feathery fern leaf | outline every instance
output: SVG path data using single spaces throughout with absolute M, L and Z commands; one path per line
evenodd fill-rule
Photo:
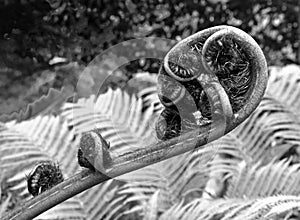
M 8 128 L 18 132 L 26 139 L 33 144 L 35 150 L 41 151 L 44 155 L 48 155 L 48 161 L 50 157 L 54 162 L 58 162 L 63 172 L 67 177 L 73 174 L 77 171 L 79 167 L 76 161 L 77 150 L 75 145 L 79 139 L 74 139 L 73 131 L 69 129 L 67 123 L 63 121 L 61 117 L 47 116 L 38 116 L 36 118 L 18 123 L 12 122 L 7 123 Z M 36 162 L 43 160 L 43 158 L 37 158 Z M 29 155 L 27 159 L 33 159 L 34 157 Z M 21 145 L 23 143 L 17 143 Z M 13 166 L 18 166 L 17 164 Z M 17 142 L 20 140 L 16 140 Z
M 154 106 L 150 106 L 146 111 L 142 112 L 142 98 L 137 98 L 133 95 L 131 96 L 119 89 L 115 90 L 109 89 L 106 94 L 102 94 L 96 99 L 94 95 L 87 99 L 80 99 L 77 104 L 67 103 L 63 108 L 63 113 L 62 113 L 67 120 L 69 125 L 75 127 L 75 133 L 78 134 L 89 131 L 93 129 L 98 128 L 105 139 L 110 142 L 110 148 L 114 153 L 119 154 L 148 145 L 157 141 L 154 127 L 155 119 L 158 115 L 154 113 Z
M 36 217 L 35 220 L 42 220 L 61 219 L 72 219 L 85 220 L 88 215 L 88 213 L 83 209 L 81 200 L 76 197 L 74 197 L 60 204 Z
M 267 163 L 274 159 L 274 157 L 279 158 L 293 146 L 300 146 L 300 110 L 299 112 L 300 104 L 299 96 L 300 94 L 300 70 L 299 66 L 293 65 L 289 65 L 280 69 L 270 68 L 270 74 L 265 97 L 255 112 L 243 124 L 233 131 L 245 144 L 243 148 L 248 155 L 249 153 L 255 162 L 260 160 Z
M 268 95 L 272 96 L 274 98 L 284 106 L 289 111 L 296 116 L 298 124 L 300 121 L 300 110 L 299 112 L 300 104 L 300 98 L 299 100 L 300 92 L 300 67 L 296 65 L 288 65 L 282 68 L 270 68 L 270 74 L 267 91 L 266 91 Z
M 0 140 L 1 144 L 0 151 L 1 164 L 0 167 L 2 172 L 3 178 L 7 185 L 11 186 L 11 190 L 16 190 L 20 192 L 20 196 L 26 194 L 26 178 L 25 174 L 29 174 L 32 169 L 38 162 L 51 160 L 47 153 L 41 149 L 27 137 L 14 129 L 5 128 L 7 129 L 0 132 Z
M 222 138 L 212 143 L 219 146 L 218 154 L 225 155 L 225 158 L 218 158 L 211 161 L 205 169 L 201 169 L 206 175 L 206 179 L 209 172 L 219 172 L 229 174 L 225 177 L 236 175 L 238 173 L 243 174 L 241 171 L 237 173 L 238 165 L 241 161 L 245 161 L 245 163 L 257 163 L 256 167 L 252 168 L 254 176 L 259 174 L 255 168 L 258 169 L 262 166 L 278 159 L 293 146 L 300 145 L 300 127 L 293 112 L 297 109 L 289 110 L 282 97 L 289 97 L 283 93 L 299 90 L 299 74 L 295 73 L 286 75 L 273 71 L 268 88 L 267 94 L 257 110 L 251 115 L 249 119 L 229 134 Z M 149 185 L 154 186 L 157 184 L 158 178 L 154 176 L 160 173 L 164 170 L 160 168 L 156 171 L 148 172 L 143 169 L 141 176 L 137 173 L 126 186 L 129 188 L 127 192 L 132 192 L 132 197 L 137 199 L 142 197 L 135 195 L 133 191 L 142 192 L 148 195 L 152 195 L 155 190 L 162 189 L 157 185 L 151 192 Z M 182 175 L 187 176 L 192 169 L 200 169 L 196 166 L 192 168 L 192 165 L 187 168 L 186 163 L 196 163 L 184 156 L 182 161 L 178 156 L 176 161 L 177 169 L 169 170 L 169 175 L 163 178 L 168 180 L 169 184 L 174 181 L 178 190 L 187 183 L 189 178 L 183 178 Z M 273 91 L 277 89 L 278 83 L 284 88 L 291 87 L 286 90 L 282 89 L 276 96 Z M 266 187 L 261 194 L 266 196 L 273 195 Z M 272 163 L 267 167 L 273 171 L 275 169 L 271 167 L 281 167 L 277 164 Z M 145 90 L 144 94 L 148 94 L 155 95 L 154 87 L 153 90 Z M 165 162 L 163 168 L 173 164 L 170 160 Z M 286 191 L 283 190 L 279 192 L 293 192 L 294 195 L 296 189 L 289 191 L 287 186 Z M 275 170 L 271 175 L 280 176 L 281 169 L 277 175 Z M 293 178 L 294 183 L 297 183 L 296 173 Z M 179 199 L 178 195 L 173 190 L 172 194 Z M 296 105 L 296 101 L 288 103 L 290 105 Z M 269 190 L 276 188 L 276 182 Z M 287 166 L 285 172 L 292 171 Z M 267 170 L 262 174 L 266 174 L 268 168 L 263 168 Z M 174 202 L 169 201 L 169 204 L 174 204 Z M 170 187 L 171 191 L 176 187 Z M 290 76 L 294 79 L 289 81 Z M 242 185 L 247 187 L 247 183 Z M 264 161 L 259 164 L 258 161 Z M 261 176 L 256 179 L 263 178 Z M 272 183 L 270 180 L 266 182 Z M 196 158 L 197 153 L 194 153 Z M 238 193 L 239 197 L 242 194 Z M 153 182 L 151 184 L 147 181 Z M 234 189 L 230 189 L 234 192 Z
M 10 186 L 10 190 L 20 191 L 22 195 L 28 196 L 26 188 L 26 178 L 25 174 L 29 174 L 37 163 L 47 160 L 58 162 L 62 170 L 65 177 L 71 176 L 77 172 L 79 168 L 77 160 L 77 138 L 74 139 L 74 132 L 68 128 L 67 122 L 62 120 L 61 117 L 47 116 L 39 116 L 34 119 L 18 123 L 12 122 L 7 123 L 5 128 L 0 131 L 0 152 L 1 166 L 5 178 L 4 182 Z M 109 181 L 102 185 L 99 185 L 59 205 L 37 217 L 37 219 L 51 219 L 59 217 L 63 219 L 98 219 L 99 215 L 103 219 L 109 220 L 114 218 L 113 210 L 117 211 L 123 208 L 122 203 L 123 198 L 117 195 L 118 190 L 118 186 L 113 186 L 113 181 Z
M 78 198 L 81 202 L 84 209 L 87 214 L 85 219 L 89 220 L 97 219 L 110 220 L 114 220 L 117 214 L 127 207 L 122 205 L 125 198 L 124 196 L 118 196 L 117 194 L 119 187 L 114 180 L 110 180 L 89 190 L 80 194 Z
M 290 165 L 290 161 L 284 160 L 270 163 L 262 167 L 259 162 L 253 165 L 251 164 L 242 163 L 241 165 L 236 167 L 237 174 L 231 178 L 226 195 L 226 196 L 230 198 L 255 198 L 271 196 L 279 194 L 290 195 L 299 195 L 300 191 L 300 170 L 299 172 L 300 165 Z
M 268 163 L 276 157 L 278 159 L 291 148 L 296 145 L 300 146 L 300 124 L 295 117 L 295 114 L 289 110 L 285 104 L 271 95 L 267 95 L 262 101 L 258 108 L 255 111 L 249 118 L 232 132 L 242 142 L 241 148 L 246 154 L 250 155 L 254 162 L 260 161 L 264 161 L 264 163 Z
M 144 213 L 144 220 L 156 220 L 158 216 L 158 200 L 160 191 L 158 190 L 152 195 L 148 203 L 145 208 Z
M 279 196 L 275 196 L 263 198 L 255 199 L 239 199 L 235 198 L 229 199 L 219 199 L 211 201 L 203 199 L 197 199 L 185 205 L 181 205 L 174 206 L 169 209 L 173 211 L 166 211 L 158 220 L 163 220 L 168 219 L 167 217 L 171 215 L 173 220 L 182 220 L 186 219 L 193 220 L 241 220 L 239 219 L 248 220 L 265 219 L 269 219 L 280 214 L 285 213 L 291 210 L 300 208 L 300 198 L 295 196 L 285 196 L 281 195 Z
M 151 198 L 158 189 L 160 192 L 158 196 L 159 209 L 160 213 L 165 211 L 180 200 L 184 199 L 184 196 L 194 191 L 201 191 L 203 190 L 208 179 L 209 172 L 214 169 L 214 164 L 211 164 L 214 156 L 217 152 L 220 153 L 237 154 L 237 149 L 233 147 L 231 149 L 228 142 L 224 141 L 225 144 L 222 145 L 222 142 L 212 142 L 208 147 L 203 150 L 198 150 L 192 154 L 188 153 L 171 158 L 167 160 L 131 173 L 119 177 L 126 182 L 125 185 L 121 187 L 119 193 L 127 196 L 126 202 L 136 202 L 136 206 L 132 208 L 136 211 L 143 211 L 147 205 Z M 235 164 L 240 161 L 234 161 Z M 231 170 L 233 166 L 231 165 Z

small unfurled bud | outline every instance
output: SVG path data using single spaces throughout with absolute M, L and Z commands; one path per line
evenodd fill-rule
M 80 166 L 87 168 L 93 171 L 99 170 L 101 173 L 105 173 L 110 170 L 112 163 L 112 159 L 109 152 L 109 144 L 101 135 L 98 129 L 95 129 L 95 130 L 88 132 L 82 134 L 80 141 L 80 145 L 78 151 L 78 162 Z
M 54 163 L 49 161 L 50 162 L 45 162 L 38 164 L 34 170 L 27 177 L 27 185 L 29 193 L 33 195 L 34 196 L 36 196 L 45 191 L 60 183 L 64 180 L 62 173 L 58 165 Z
M 181 131 L 181 119 L 179 113 L 174 110 L 169 108 L 165 108 L 160 115 L 156 123 L 156 131 L 157 137 L 161 140 L 167 140 L 180 135 Z

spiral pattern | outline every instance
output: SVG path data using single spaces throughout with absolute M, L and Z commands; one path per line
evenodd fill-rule
M 247 102 L 255 102 L 264 91 L 266 85 L 259 85 L 259 79 L 265 82 L 267 77 L 266 69 L 266 62 L 261 50 L 255 41 L 246 33 L 236 28 L 228 26 L 217 26 L 199 32 L 183 40 L 173 47 L 165 57 L 160 69 L 158 79 L 158 94 L 161 102 L 165 108 L 157 122 L 157 135 L 159 139 L 164 140 L 170 139 L 201 125 L 217 123 L 220 132 L 226 133 L 242 121 L 242 117 L 248 116 L 257 105 L 247 107 Z M 259 87 L 258 91 L 254 91 L 255 84 Z

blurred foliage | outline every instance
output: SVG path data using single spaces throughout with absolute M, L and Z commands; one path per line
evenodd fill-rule
M 37 64 L 48 64 L 49 60 L 55 56 L 64 57 L 69 61 L 76 61 L 86 64 L 105 49 L 120 42 L 138 37 L 153 36 L 180 40 L 202 29 L 221 24 L 228 24 L 240 28 L 253 35 L 267 53 L 273 51 L 282 52 L 282 60 L 288 56 L 293 57 L 298 46 L 297 38 L 298 0 L 270 0 L 266 1 L 256 0 L 246 0 L 242 1 L 236 0 L 189 0 L 185 1 L 173 0 L 124 0 L 120 1 L 98 0 L 81 0 L 77 1 L 63 0 L 49 0 L 45 1 L 29 0 L 1 1 L 0 5 L 1 26 L 0 33 L 2 44 L 10 44 L 9 48 L 2 48 L 14 53 L 27 62 L 33 61 Z M 286 54 L 289 50 L 281 51 L 285 46 L 290 48 L 290 54 Z
M 198 31 L 215 25 L 226 24 L 241 28 L 253 36 L 262 47 L 269 63 L 273 65 L 283 65 L 289 63 L 298 63 L 300 58 L 296 55 L 299 48 L 299 34 L 298 21 L 300 17 L 299 0 L 210 0 L 123 0 L 119 1 L 103 0 L 81 0 L 77 1 L 65 0 L 0 0 L 0 100 L 19 97 L 25 103 L 34 100 L 36 96 L 24 97 L 24 90 L 28 90 L 36 81 L 45 81 L 46 88 L 41 89 L 46 91 L 53 85 L 64 85 L 61 80 L 69 77 L 74 78 L 74 68 L 70 68 L 70 70 L 57 72 L 57 68 L 53 68 L 52 62 L 56 57 L 64 58 L 64 63 L 77 62 L 80 67 L 76 72 L 80 71 L 99 54 L 112 46 L 127 40 L 143 37 L 158 37 L 176 40 L 169 43 L 153 42 L 154 48 L 159 48 L 159 53 L 166 53 L 174 43 Z M 138 55 L 136 60 L 124 65 L 126 76 L 130 78 L 132 74 L 142 71 L 157 72 L 159 67 L 159 60 L 147 59 L 140 59 Z M 44 70 L 54 71 L 54 82 L 49 84 L 49 76 L 42 75 Z M 12 101 L 12 107 L 16 103 Z M 7 112 L 11 112 L 10 108 Z

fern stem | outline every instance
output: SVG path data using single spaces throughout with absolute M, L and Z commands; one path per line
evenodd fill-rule
M 1 220 L 28 220 L 33 218 L 60 203 L 94 186 L 107 180 L 144 167 L 194 149 L 204 145 L 207 141 L 208 131 L 213 133 L 219 128 L 217 126 L 208 130 L 205 126 L 184 134 L 181 136 L 170 140 L 146 147 L 146 148 L 128 153 L 115 158 L 113 168 L 105 175 L 99 172 L 95 172 L 88 170 L 84 170 L 52 188 L 28 201 L 22 206 L 6 214 Z M 219 137 L 216 136 L 213 138 L 217 139 Z
M 210 124 L 207 124 L 169 140 L 147 146 L 138 150 L 121 155 L 113 159 L 113 163 L 112 167 L 105 175 L 99 172 L 95 172 L 88 170 L 84 170 L 36 197 L 28 201 L 22 206 L 6 214 L 1 220 L 22 220 L 31 219 L 60 203 L 94 186 L 107 180 L 167 159 L 174 156 L 193 150 L 200 147 L 204 148 L 207 143 L 213 141 L 229 132 L 242 122 L 255 110 L 263 96 L 266 87 L 267 77 L 267 66 L 265 58 L 260 48 L 254 40 L 247 34 L 235 28 L 227 26 L 219 26 L 210 28 L 193 35 L 180 42 L 179 45 L 188 44 L 188 42 L 195 41 L 204 36 L 208 36 L 220 30 L 225 29 L 233 30 L 240 36 L 239 41 L 248 53 L 248 57 L 251 62 L 251 73 L 254 76 L 250 91 L 247 97 L 247 103 L 238 111 L 234 117 L 226 126 L 224 132 L 224 120 L 216 121 Z
M 79 173 L 73 176 L 61 183 L 39 195 L 29 200 L 22 206 L 6 214 L 1 220 L 11 220 L 9 219 L 19 220 L 32 219 L 37 216 L 49 209 L 66 200 L 87 189 L 92 187 L 100 182 L 104 182 L 110 178 L 100 173 L 96 173 L 89 170 L 84 170 Z

